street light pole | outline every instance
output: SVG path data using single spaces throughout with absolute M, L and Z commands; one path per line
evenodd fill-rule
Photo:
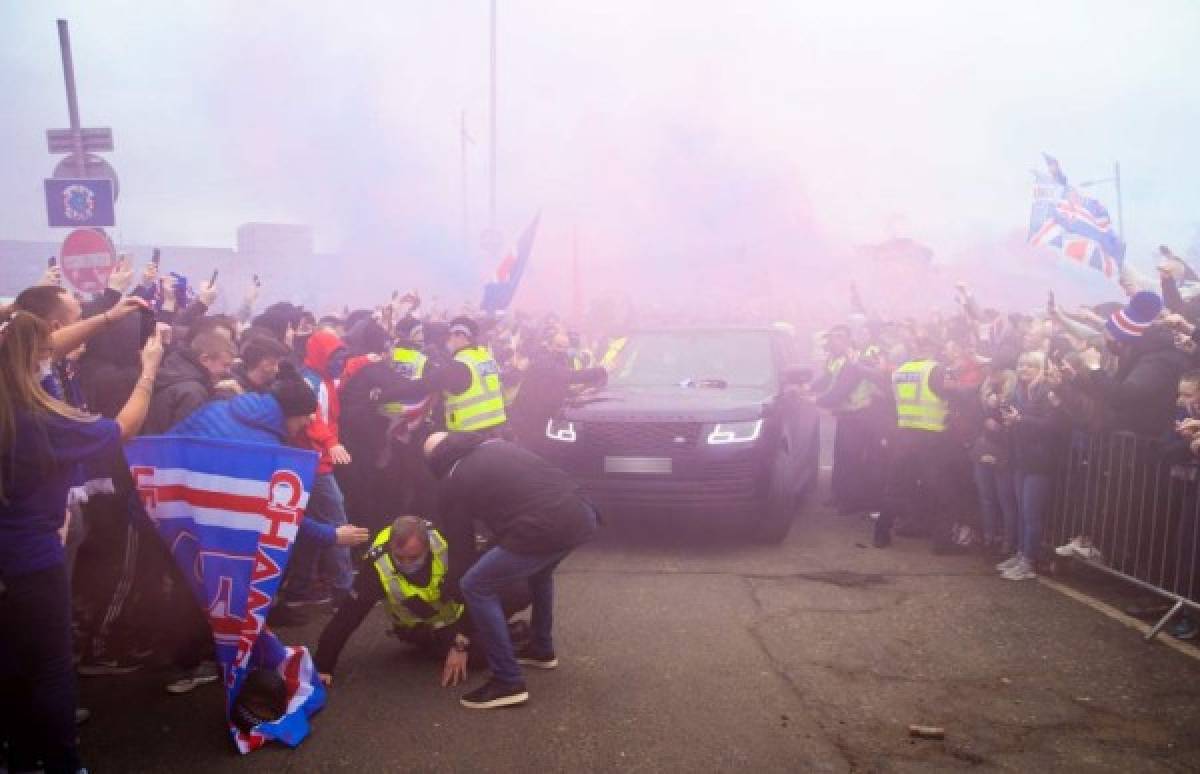
M 1123 241 L 1128 242 L 1124 228 L 1123 209 L 1123 197 L 1121 185 L 1120 168 L 1119 161 L 1114 161 L 1114 173 L 1113 177 L 1082 181 L 1076 185 L 1080 188 L 1091 187 L 1103 183 L 1113 183 L 1115 190 L 1117 201 L 1117 209 L 1116 230 L 1118 235 Z
M 461 110 L 460 115 L 460 178 L 461 200 L 462 236 L 462 248 L 464 257 L 470 254 L 470 229 L 467 160 L 467 146 L 471 139 L 467 131 L 465 120 L 465 110 Z
M 497 7 L 496 0 L 490 0 L 490 100 L 489 119 L 490 127 L 489 152 L 490 156 L 489 173 L 489 228 L 494 231 L 496 224 L 495 210 L 496 206 L 496 115 L 497 91 L 497 50 L 496 21 Z
M 1123 211 L 1123 203 L 1119 160 L 1114 163 L 1114 182 L 1117 199 L 1117 220 L 1118 232 L 1122 240 L 1127 241 L 1124 228 Z
M 75 81 L 67 19 L 58 19 L 57 26 L 65 85 L 67 94 L 70 128 L 75 149 L 74 154 L 77 174 L 80 178 L 85 177 L 85 160 Z

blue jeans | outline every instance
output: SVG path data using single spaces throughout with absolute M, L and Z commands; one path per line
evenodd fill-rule
M 1006 550 L 1016 547 L 1018 528 L 1017 524 L 1018 514 L 1017 499 L 1012 470 L 1005 464 L 975 462 L 974 475 L 981 508 L 982 524 L 985 540 L 1001 540 Z
M 572 549 L 543 554 L 517 554 L 497 546 L 487 551 L 461 578 L 460 587 L 474 626 L 474 636 L 480 640 L 494 679 L 510 685 L 523 683 L 523 676 L 514 654 L 500 593 L 508 585 L 526 578 L 532 600 L 531 633 L 531 647 L 538 652 L 553 652 L 552 626 L 553 622 L 553 571 Z M 588 510 L 595 529 L 596 513 L 589 505 Z
M 335 545 L 321 547 L 303 539 L 296 544 L 289 566 L 288 596 L 292 598 L 302 597 L 310 593 L 319 568 L 331 579 L 335 595 L 347 594 L 353 585 L 352 561 L 349 548 Z M 318 473 L 314 479 L 304 518 L 312 518 L 335 527 L 347 524 L 343 495 L 332 473 L 324 474 Z
M 1053 492 L 1053 478 L 1047 474 L 1017 472 L 1015 476 L 1019 518 L 1018 545 L 1021 553 L 1032 562 L 1036 557 L 1040 546 L 1041 531 Z

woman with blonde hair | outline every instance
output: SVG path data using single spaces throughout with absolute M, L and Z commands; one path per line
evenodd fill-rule
M 1017 363 L 1017 382 L 1012 404 L 1003 411 L 1003 423 L 1010 430 L 1012 441 L 1012 468 L 1016 495 L 1018 522 L 1016 554 L 996 567 L 1005 579 L 1017 581 L 1036 579 L 1035 564 L 1041 539 L 1041 529 L 1053 495 L 1055 474 L 1064 454 L 1064 443 L 1069 423 L 1060 400 L 1046 379 L 1046 355 L 1037 350 L 1021 353 Z
M 79 465 L 117 451 L 121 441 L 137 433 L 144 419 L 163 351 L 159 336 L 151 336 L 142 351 L 141 379 L 115 421 L 86 414 L 50 396 L 41 386 L 41 376 L 56 352 L 56 342 L 47 323 L 31 313 L 9 309 L 0 314 L 0 737 L 8 738 L 10 770 L 77 771 L 82 768 L 76 748 L 76 689 L 72 655 L 69 585 L 59 531 L 64 522 L 68 489 Z

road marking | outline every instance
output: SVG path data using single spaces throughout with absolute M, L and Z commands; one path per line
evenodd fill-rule
M 1096 611 L 1145 635 L 1151 631 L 1152 627 L 1100 600 L 1040 575 L 1037 579 L 1041 584 L 1091 608 Z M 1200 650 L 1177 640 L 1168 633 L 1160 632 L 1155 641 L 1167 646 L 1195 660 L 1200 661 Z

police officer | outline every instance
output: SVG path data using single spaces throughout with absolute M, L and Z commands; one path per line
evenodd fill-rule
M 884 438 L 895 430 L 896 421 L 892 405 L 891 369 L 885 371 L 881 366 L 882 357 L 878 347 L 869 346 L 839 369 L 830 388 L 815 401 L 817 405 L 830 411 L 836 418 L 836 430 L 833 449 L 833 468 L 831 476 L 831 491 L 840 513 L 847 514 L 867 509 L 878 510 L 883 478 L 881 463 Z
M 418 398 L 384 403 L 378 410 L 387 423 L 388 444 L 383 462 L 386 482 L 381 491 L 392 512 L 432 514 L 436 508 L 435 482 L 424 465 L 421 445 L 430 430 L 430 420 L 435 402 L 435 395 L 427 394 Z M 390 366 L 400 377 L 418 382 L 433 371 L 430 358 L 425 352 L 425 326 L 416 318 L 410 315 L 400 320 L 393 328 L 394 341 L 390 356 Z M 427 384 L 434 393 L 441 391 L 437 384 Z
M 874 542 L 878 548 L 890 545 L 892 524 L 899 515 L 909 526 L 924 516 L 932 531 L 933 549 L 936 553 L 948 552 L 952 546 L 947 501 L 948 483 L 946 473 L 954 449 L 946 434 L 946 420 L 950 409 L 945 396 L 948 378 L 947 370 L 934 359 L 936 344 L 923 338 L 914 345 L 913 358 L 899 367 L 892 375 L 897 421 L 889 462 L 887 503 L 875 527 Z
M 409 379 L 420 379 L 423 375 L 428 358 L 423 352 L 425 342 L 424 337 L 424 329 L 419 320 L 410 316 L 399 321 L 394 328 L 395 341 L 392 356 L 393 366 L 397 372 Z
M 500 370 L 490 350 L 481 344 L 478 324 L 469 317 L 461 316 L 451 320 L 445 346 L 452 359 L 437 369 L 429 378 L 441 390 L 444 407 L 444 427 L 451 432 L 479 432 L 494 436 L 499 435 L 507 420 Z
M 448 545 L 441 533 L 424 520 L 414 515 L 402 515 L 378 534 L 366 555 L 363 569 L 358 574 L 350 596 L 338 609 L 319 637 L 315 659 L 316 668 L 323 682 L 329 685 L 340 654 L 346 642 L 377 602 L 385 600 L 395 636 L 414 645 L 426 656 L 443 659 L 443 686 L 454 686 L 466 680 L 471 641 L 469 621 L 463 605 L 442 592 L 449 569 Z M 528 586 L 515 586 L 503 594 L 503 609 L 508 616 L 529 606 Z

